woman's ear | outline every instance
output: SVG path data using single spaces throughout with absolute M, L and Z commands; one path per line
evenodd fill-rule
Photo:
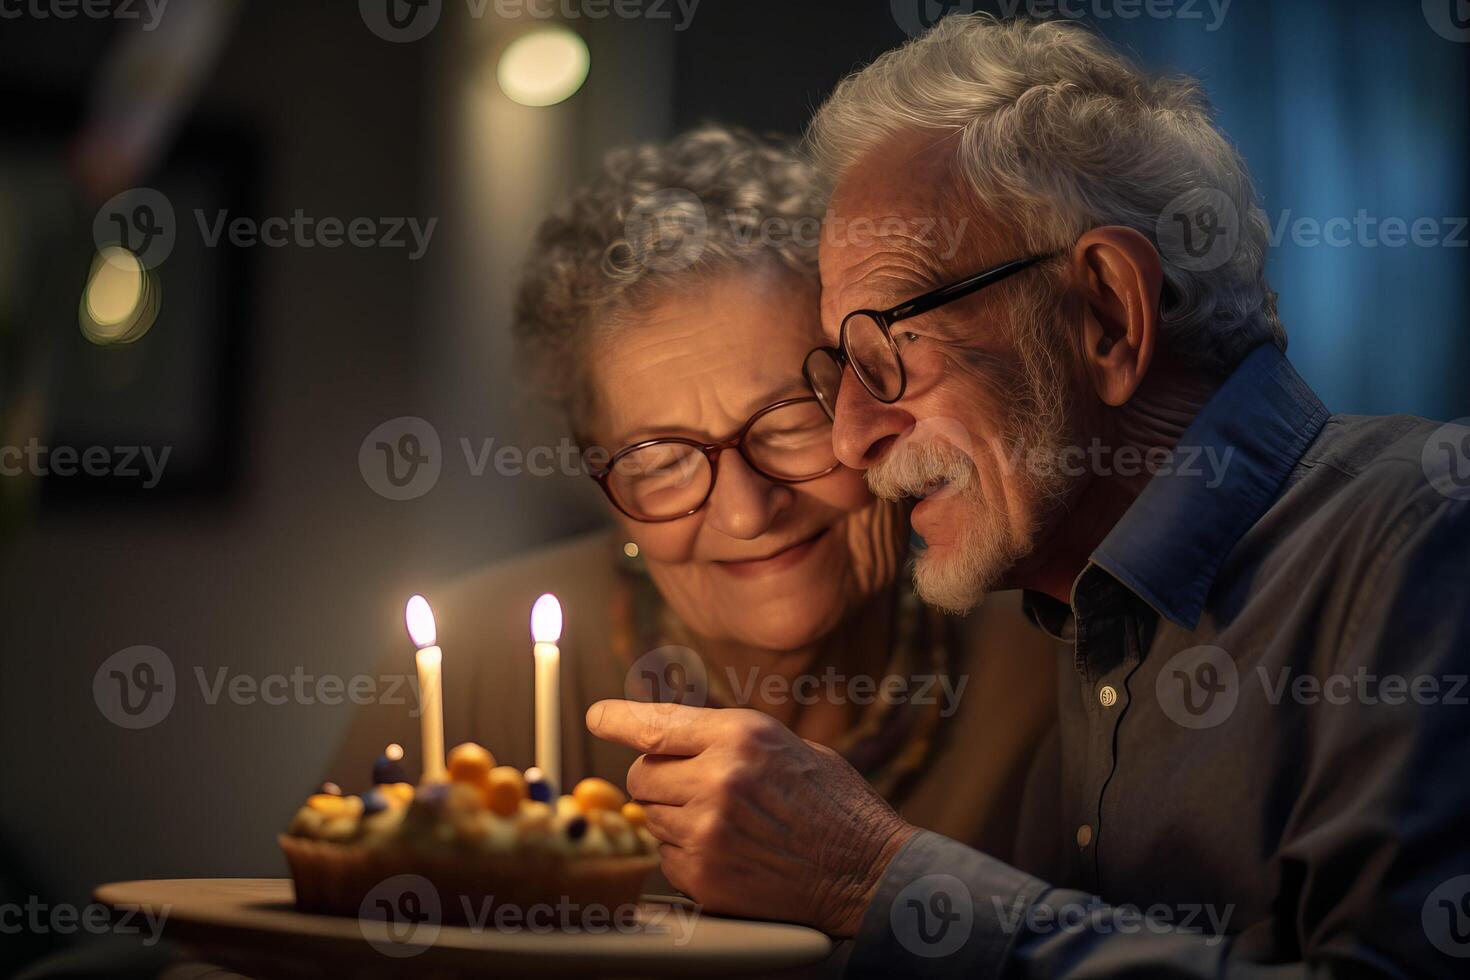
M 1077 241 L 1072 253 L 1073 268 L 1080 286 L 1082 366 L 1102 403 L 1119 407 L 1130 400 L 1148 371 L 1157 341 L 1163 273 L 1159 254 L 1148 238 L 1130 227 L 1106 226 L 1090 230 Z

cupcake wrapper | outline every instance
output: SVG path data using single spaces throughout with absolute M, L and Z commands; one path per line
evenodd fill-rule
M 364 903 L 385 881 L 400 875 L 416 875 L 428 880 L 437 893 L 442 922 L 464 924 L 490 911 L 492 924 L 495 909 L 507 905 L 523 911 L 541 905 L 568 909 L 573 920 L 590 911 L 602 918 L 639 900 L 645 879 L 659 864 L 657 856 L 575 857 L 532 851 L 508 854 L 422 852 L 403 847 L 374 848 L 282 835 L 277 838 L 289 864 L 299 909 L 309 912 L 356 916 L 364 914 Z

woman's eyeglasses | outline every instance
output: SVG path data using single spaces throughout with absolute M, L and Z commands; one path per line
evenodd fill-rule
M 814 396 L 780 400 L 755 412 L 733 438 L 712 444 L 679 437 L 654 438 L 619 449 L 604 468 L 591 473 L 615 508 L 634 520 L 653 523 L 669 521 L 694 514 L 702 508 L 712 493 L 721 453 L 734 448 L 751 468 L 770 481 L 791 484 L 812 480 L 834 471 L 839 465 L 833 451 L 831 421 Z
M 886 310 L 859 310 L 849 313 L 841 323 L 838 347 L 822 346 L 809 351 L 803 364 L 803 374 L 814 395 L 829 419 L 835 417 L 835 407 L 844 369 L 849 364 L 866 390 L 879 402 L 890 404 L 900 400 L 906 388 L 906 371 L 891 333 L 893 325 L 962 298 L 1009 277 L 1060 252 L 1014 260 L 938 288 Z

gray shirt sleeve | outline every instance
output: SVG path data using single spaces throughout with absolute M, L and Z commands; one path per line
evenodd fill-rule
M 1018 923 L 1048 889 L 1047 884 L 983 853 L 930 831 L 916 832 L 891 862 L 865 915 L 851 953 L 848 977 L 998 977 L 1009 956 Z
M 1251 857 L 1231 836 L 1243 824 L 1240 808 L 1222 800 L 1211 820 L 1218 833 L 1203 836 L 1201 863 L 1250 860 L 1275 883 L 1277 905 L 1254 922 L 1230 922 L 1230 888 L 1202 875 L 1197 892 L 1206 903 L 1195 922 L 1180 921 L 1178 904 L 1167 918 L 1149 915 L 1149 907 L 1107 903 L 1085 892 L 1059 888 L 942 836 L 920 831 L 891 862 L 861 925 L 849 963 L 851 976 L 1276 978 L 1297 977 L 1464 977 L 1470 962 L 1470 842 L 1463 823 L 1470 810 L 1470 784 L 1458 762 L 1467 744 L 1465 706 L 1470 660 L 1470 608 L 1464 604 L 1464 547 L 1470 536 L 1470 506 L 1443 500 L 1413 500 L 1375 550 L 1327 669 L 1345 679 L 1378 678 L 1370 694 L 1314 702 L 1303 759 L 1226 756 L 1212 764 L 1266 767 L 1290 812 L 1279 838 L 1261 846 L 1261 858 Z M 1133 820 L 1150 820 L 1149 808 L 1169 806 L 1167 785 L 1154 798 L 1134 802 Z
M 1063 977 L 1278 978 L 1307 977 L 1306 964 L 1249 962 L 1232 956 L 1236 938 L 1217 934 L 1220 925 L 1203 906 L 1195 923 L 1152 918 L 1146 909 L 1110 905 L 1082 892 L 1056 888 L 971 848 L 931 832 L 918 832 L 889 866 L 852 947 L 847 977 Z

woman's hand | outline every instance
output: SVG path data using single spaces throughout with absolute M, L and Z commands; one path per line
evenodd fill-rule
M 804 923 L 839 937 L 854 936 L 889 861 L 914 832 L 835 750 L 800 739 L 774 719 L 754 710 L 697 708 L 678 704 L 605 700 L 592 705 L 585 718 L 592 734 L 645 752 L 630 767 L 626 785 L 631 796 L 645 804 L 649 829 L 660 841 L 664 875 L 710 911 Z

